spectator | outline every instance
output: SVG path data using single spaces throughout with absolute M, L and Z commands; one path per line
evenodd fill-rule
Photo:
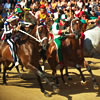
M 80 12 L 80 8 L 78 7 L 77 8 L 76 6 L 75 15 L 79 13 Z
M 84 7 L 83 6 L 83 4 L 82 0 L 80 0 L 77 2 L 77 6 L 80 8 Z
M 32 2 L 32 0 L 27 0 L 27 8 L 30 8 L 30 6 Z
M 2 14 L 1 13 L 2 18 L 6 18 L 7 17 L 7 13 L 5 9 L 3 9 Z
M 7 10 L 11 8 L 11 2 L 10 4 L 9 0 L 6 0 L 8 1 L 4 4 L 4 8 Z
M 67 4 L 66 0 L 62 0 L 61 2 L 61 6 L 64 7 L 68 6 L 67 5 Z
M 21 8 L 26 8 L 27 0 L 23 0 L 20 2 Z
M 8 9 L 7 16 L 8 18 L 12 13 L 12 9 Z
M 52 13 L 56 12 L 57 8 L 57 2 L 54 0 L 52 0 L 51 5 L 52 9 Z
M 83 11 L 89 12 L 88 11 L 87 6 L 83 6 L 82 12 Z
M 100 16 L 100 4 L 98 7 L 98 12 L 97 10 L 96 15 L 97 17 Z
M 29 7 L 35 10 L 35 12 L 38 11 L 38 10 L 40 6 L 39 2 L 37 1 L 34 3 L 32 3 L 34 4 Z
M 45 0 L 41 0 L 40 3 L 40 5 L 45 5 Z
M 94 10 L 93 10 L 90 12 L 91 16 L 95 17 L 96 15 Z
M 75 7 L 77 3 L 76 0 L 72 0 L 71 3 L 71 7 Z
M 12 9 L 14 9 L 16 4 L 18 0 L 12 0 Z

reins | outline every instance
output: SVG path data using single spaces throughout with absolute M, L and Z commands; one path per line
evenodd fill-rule
M 38 29 L 44 25 L 39 25 L 41 26 L 37 26 L 36 34 L 38 38 L 35 37 L 26 32 L 22 30 L 19 30 L 20 32 L 26 34 L 27 35 L 39 43 L 42 43 L 45 39 L 46 41 L 47 37 L 45 37 L 41 39 L 39 33 Z

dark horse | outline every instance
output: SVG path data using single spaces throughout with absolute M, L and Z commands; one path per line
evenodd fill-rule
M 63 40 L 62 41 L 62 50 L 63 60 L 63 64 L 60 69 L 61 75 L 63 82 L 65 82 L 63 75 L 63 70 L 65 66 L 66 70 L 66 73 L 68 73 L 67 70 L 68 69 L 67 66 L 71 66 L 77 68 L 80 73 L 82 80 L 82 82 L 85 82 L 85 78 L 81 70 L 81 66 L 82 66 L 86 67 L 92 78 L 94 85 L 93 83 L 94 87 L 94 88 L 98 88 L 98 83 L 97 85 L 96 79 L 95 79 L 90 67 L 86 61 L 85 61 L 83 53 L 83 49 L 80 43 L 80 39 L 78 38 L 80 35 L 81 30 L 80 26 L 81 28 L 81 23 L 79 19 L 73 19 L 71 22 L 71 24 L 69 30 L 70 34 L 69 35 L 65 35 Z M 49 45 L 47 52 L 47 59 L 49 63 L 52 70 L 52 73 L 55 77 L 57 85 L 59 83 L 56 73 L 56 67 L 58 64 L 58 60 L 56 52 L 56 46 L 54 42 L 52 41 Z M 68 74 L 67 75 L 68 77 Z
M 43 45 L 47 45 L 48 42 L 47 37 L 48 36 L 47 33 L 48 33 L 47 29 L 42 26 L 35 25 L 33 29 L 31 30 L 29 34 L 26 32 L 22 30 L 20 30 L 18 31 L 22 33 L 23 34 L 27 34 L 25 35 L 24 35 L 20 38 L 25 41 L 24 42 L 24 43 L 20 45 L 17 46 L 17 54 L 20 60 L 21 64 L 27 68 L 31 69 L 32 70 L 33 70 L 37 77 L 37 79 L 39 83 L 41 90 L 41 92 L 43 92 L 45 96 L 49 96 L 49 95 L 44 89 L 41 82 L 41 78 L 45 80 L 46 82 L 47 83 L 53 88 L 54 92 L 58 92 L 55 90 L 58 90 L 56 86 L 53 83 L 52 85 L 41 70 L 41 69 L 39 62 L 40 58 L 41 60 L 41 55 L 40 50 L 41 52 L 43 48 L 41 48 L 45 46 Z M 7 62 L 13 62 L 13 61 L 12 57 L 10 53 L 9 46 L 7 44 L 0 41 L 0 63 L 1 61 L 4 65 L 3 79 L 3 83 L 6 84 L 6 76 L 5 76 L 7 68 L 8 68 Z

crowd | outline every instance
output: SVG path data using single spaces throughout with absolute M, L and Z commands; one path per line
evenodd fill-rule
M 52 14 L 57 15 L 53 13 L 59 12 L 58 11 L 58 9 L 62 9 L 66 14 L 68 17 L 72 17 L 72 13 L 74 17 L 76 15 L 81 11 L 84 11 L 91 15 L 91 16 L 95 16 L 96 17 L 100 16 L 100 0 L 1 0 L 0 3 L 0 18 L 3 18 L 10 15 L 13 11 L 17 3 L 19 3 L 21 6 L 21 8 L 30 8 L 35 10 L 36 13 L 39 10 L 40 6 L 44 4 L 46 8 L 47 12 L 50 16 Z

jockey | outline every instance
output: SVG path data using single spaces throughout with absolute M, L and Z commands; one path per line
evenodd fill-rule
M 26 16 L 24 19 L 25 14 L 24 16 L 23 13 L 21 9 L 19 8 L 21 7 L 19 7 L 15 9 L 15 13 L 19 18 L 19 24 L 24 25 L 27 27 L 29 27 L 29 26 L 33 24 L 29 22 L 27 22 Z M 29 11 L 31 9 L 27 8 L 22 9 L 25 11 L 28 10 Z
M 81 23 L 86 24 L 87 23 L 96 22 L 97 17 L 91 16 L 86 12 L 84 11 L 80 11 L 77 15 L 76 13 L 76 17 L 80 18 Z
M 88 24 L 92 22 L 95 23 L 97 19 L 97 17 L 91 16 L 86 12 L 85 11 L 81 11 L 75 16 L 79 18 L 80 18 L 81 23 L 85 24 L 89 25 Z M 83 47 L 83 45 L 85 36 L 83 32 L 81 32 L 81 35 L 79 41 L 80 39 L 80 45 L 82 49 Z
M 66 27 L 65 28 L 66 22 L 67 20 L 68 22 L 67 16 L 64 14 L 62 14 L 59 22 L 60 23 L 54 22 L 50 29 L 50 33 L 49 33 L 52 38 L 52 41 L 53 39 L 55 43 L 57 48 L 58 62 L 60 64 L 62 64 L 63 60 L 61 46 L 61 40 L 63 39 L 62 35 L 65 33 L 68 33 Z
M 47 13 L 45 5 L 41 5 L 40 7 L 40 11 L 35 14 L 36 18 L 36 19 L 40 19 L 40 24 L 41 24 L 45 25 L 45 20 L 48 15 L 49 17 L 49 14 Z
M 9 45 L 11 54 L 13 58 L 13 60 L 15 64 L 15 66 L 18 66 L 19 64 L 19 60 L 17 55 L 16 54 L 16 46 L 12 38 L 12 35 L 13 31 L 16 31 L 21 27 L 16 25 L 18 24 L 16 23 L 19 18 L 19 17 L 12 15 L 14 16 L 10 16 L 8 20 L 7 18 L 6 21 L 4 23 L 4 33 L 2 35 L 1 40 L 5 40 Z

